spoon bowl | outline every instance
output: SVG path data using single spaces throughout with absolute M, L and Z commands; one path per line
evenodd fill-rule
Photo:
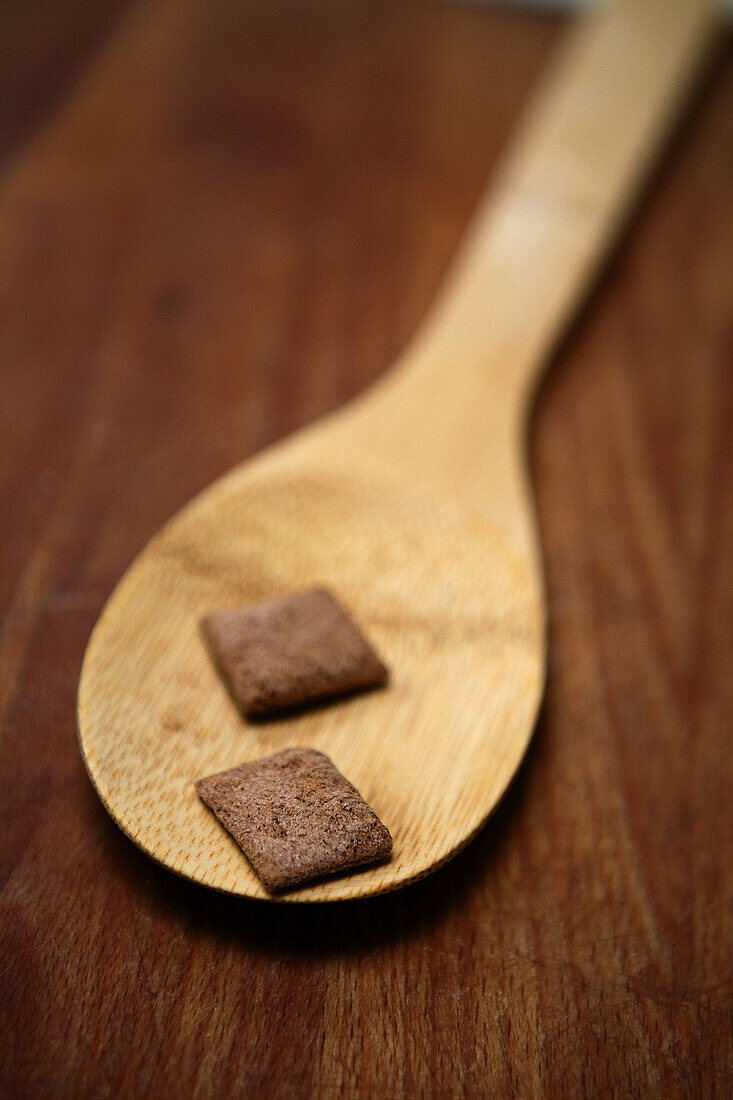
M 422 875 L 453 855 L 479 828 L 510 782 L 528 741 L 540 695 L 544 658 L 538 591 L 530 600 L 526 568 L 482 515 L 418 489 L 297 462 L 234 477 L 204 494 L 156 538 L 128 573 L 110 601 L 90 643 L 86 666 L 95 669 L 94 677 L 83 676 L 80 706 L 86 764 L 102 799 L 127 834 L 156 859 L 186 877 L 232 893 L 267 897 L 238 848 L 197 798 L 192 780 L 294 744 L 324 750 L 355 784 L 391 830 L 396 844 L 392 860 L 354 875 L 301 888 L 287 896 L 296 900 L 334 899 L 384 891 Z M 244 723 L 210 662 L 197 630 L 198 618 L 211 607 L 233 605 L 306 586 L 315 581 L 330 586 L 353 611 L 392 669 L 390 687 L 266 722 Z

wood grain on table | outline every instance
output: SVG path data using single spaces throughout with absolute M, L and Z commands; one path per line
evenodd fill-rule
M 553 365 L 539 396 L 531 448 L 550 599 L 550 671 L 545 707 L 527 760 L 497 815 L 464 854 L 422 883 L 389 897 L 301 910 L 233 900 L 181 882 L 146 859 L 109 820 L 85 775 L 75 737 L 78 668 L 90 630 L 112 586 L 157 527 L 199 489 L 250 453 L 355 394 L 387 367 L 422 317 L 532 82 L 563 24 L 559 17 L 432 3 L 103 2 L 29 0 L 0 11 L 0 318 L 2 539 L 0 543 L 0 1092 L 8 1097 L 355 1096 L 729 1096 L 733 1090 L 731 715 L 733 711 L 733 51 L 729 39 L 612 267 Z

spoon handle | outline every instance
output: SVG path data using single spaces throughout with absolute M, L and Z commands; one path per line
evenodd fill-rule
M 540 373 L 580 307 L 691 91 L 712 45 L 720 17 L 712 0 L 614 0 L 577 19 L 529 104 L 486 198 L 478 209 L 437 300 L 395 369 L 347 413 L 336 417 L 333 431 L 321 439 L 325 458 L 353 454 L 357 465 L 364 457 L 386 477 L 395 471 L 404 483 L 420 481 L 486 511 L 523 554 L 536 556 L 536 539 L 529 500 L 525 438 L 531 396 Z
M 615 240 L 673 125 L 693 89 L 720 21 L 716 6 L 707 0 L 617 0 L 579 18 L 562 44 L 525 113 L 489 193 L 477 213 L 435 305 L 405 360 L 416 367 L 434 395 L 436 385 L 451 384 L 456 371 L 467 372 L 460 386 L 469 405 L 487 395 L 487 371 L 493 381 L 490 397 L 517 399 L 522 408 L 536 378 L 575 313 Z

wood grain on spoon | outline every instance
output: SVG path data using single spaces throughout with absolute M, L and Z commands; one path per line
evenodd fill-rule
M 434 310 L 397 367 L 368 396 L 236 469 L 199 496 L 159 533 L 123 578 L 100 618 L 85 657 L 79 696 L 80 740 L 89 772 L 103 801 L 122 828 L 151 856 L 187 878 L 236 894 L 266 896 L 237 848 L 197 802 L 192 779 L 293 744 L 319 747 L 352 780 L 394 834 L 393 862 L 346 878 L 303 888 L 288 896 L 309 901 L 356 897 L 391 889 L 424 875 L 460 849 L 480 828 L 505 791 L 527 747 L 541 695 L 545 660 L 544 607 L 539 556 L 527 485 L 523 430 L 533 385 L 591 282 L 700 67 L 716 20 L 708 3 L 636 1 L 593 15 L 571 34 L 529 110 Z M 390 690 L 262 726 L 244 725 L 219 683 L 197 636 L 197 619 L 210 607 L 239 603 L 315 583 L 332 586 L 362 622 L 394 672 Z

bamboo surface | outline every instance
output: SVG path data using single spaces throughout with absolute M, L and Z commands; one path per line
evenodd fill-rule
M 527 748 L 541 698 L 545 667 L 545 606 L 526 466 L 526 410 L 538 376 L 617 236 L 621 222 L 707 59 L 716 19 L 707 0 L 620 0 L 572 25 L 533 94 L 435 305 L 392 373 L 350 407 L 236 468 L 171 520 L 125 575 L 102 613 L 85 655 L 79 690 L 79 738 L 88 772 L 107 809 L 131 839 L 158 862 L 193 881 L 242 896 L 269 897 L 237 846 L 195 795 L 194 780 L 287 747 L 308 746 L 325 752 L 375 809 L 395 838 L 390 861 L 290 891 L 280 901 L 334 901 L 367 896 L 410 883 L 445 863 L 475 835 L 502 798 Z M 223 688 L 201 641 L 198 623 L 211 608 L 236 607 L 315 585 L 330 587 L 353 610 L 391 669 L 389 688 L 267 722 L 246 724 Z M 181 13 L 165 8 L 152 36 L 147 25 L 130 47 L 148 53 L 151 37 L 166 41 Z M 84 92 L 82 108 L 108 86 L 111 56 Z M 65 126 L 75 126 L 73 104 Z

